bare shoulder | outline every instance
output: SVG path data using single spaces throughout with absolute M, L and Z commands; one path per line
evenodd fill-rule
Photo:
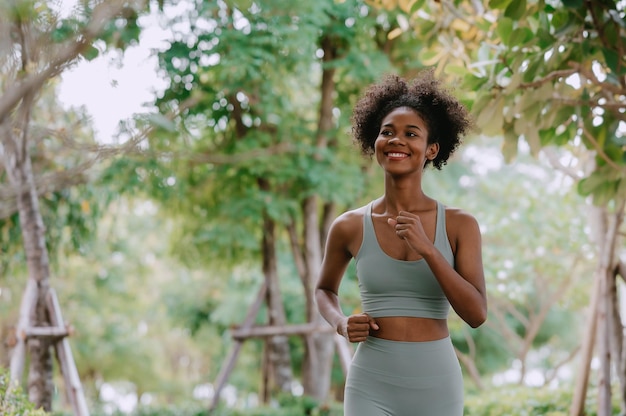
M 469 227 L 478 227 L 478 222 L 474 216 L 470 213 L 460 208 L 452 207 L 446 207 L 446 222 L 448 230 L 455 229 L 463 229 Z
M 354 256 L 358 250 L 362 241 L 363 229 L 363 220 L 366 210 L 366 205 L 352 210 L 347 211 L 338 216 L 333 222 L 330 229 L 327 244 L 330 245 L 338 245 L 342 247 Z
M 457 253 L 457 248 L 470 246 L 479 247 L 482 238 L 479 223 L 473 215 L 463 209 L 452 207 L 446 207 L 446 231 L 454 252 Z
M 331 233 L 339 234 L 344 235 L 349 235 L 353 233 L 358 230 L 362 229 L 363 218 L 365 213 L 366 207 L 364 206 L 351 210 L 347 211 L 339 215 L 333 222 L 331 226 Z

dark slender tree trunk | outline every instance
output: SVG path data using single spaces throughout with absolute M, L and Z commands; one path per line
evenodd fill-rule
M 286 325 L 286 317 L 279 284 L 276 253 L 275 222 L 265 214 L 263 224 L 262 250 L 263 256 L 263 272 L 267 286 L 266 301 L 267 299 L 269 325 Z M 267 344 L 270 369 L 276 386 L 280 391 L 291 392 L 293 377 L 291 365 L 291 361 L 290 350 L 287 336 L 283 335 L 277 335 L 268 339 Z M 266 187 L 265 181 L 259 180 L 260 184 L 262 188 Z
M 330 386 L 334 345 L 332 333 L 318 333 L 314 332 L 306 336 L 305 358 L 303 365 L 303 386 L 305 394 L 323 402 L 327 399 L 330 391 Z M 316 323 L 321 326 L 328 325 L 319 312 L 314 301 L 313 292 L 316 281 L 319 275 L 322 256 L 318 223 L 317 198 L 311 197 L 305 201 L 304 211 L 305 217 L 305 249 L 306 279 L 308 283 L 305 287 L 308 291 L 307 298 L 307 321 Z
M 314 288 L 319 277 L 323 249 L 329 225 L 327 213 L 333 212 L 332 204 L 325 204 L 324 212 L 320 213 L 318 198 L 314 195 L 307 198 L 303 204 L 304 230 L 304 252 L 305 274 L 302 279 L 307 303 L 307 320 L 322 325 L 327 325 L 317 308 L 314 299 Z M 320 401 L 326 400 L 330 392 L 331 373 L 334 350 L 333 334 L 327 333 L 313 333 L 306 336 L 305 351 L 305 357 L 303 365 L 303 381 L 304 393 Z M 334 74 L 336 70 L 327 64 L 322 71 L 321 94 L 316 145 L 318 149 L 323 149 L 334 143 L 328 138 L 328 133 L 332 128 L 333 119 L 332 112 L 335 88 Z M 323 36 L 320 43 L 324 52 L 323 63 L 329 63 L 336 59 L 338 46 L 331 36 Z
M 29 276 L 22 300 L 20 322 L 18 322 L 18 339 L 24 326 L 49 326 L 49 320 L 46 310 L 46 298 L 49 286 L 49 261 L 45 238 L 45 227 L 41 216 L 26 136 L 27 132 L 24 127 L 20 139 L 11 131 L 8 122 L 4 122 L 2 132 L 3 153 L 6 171 L 10 181 L 16 192 L 19 216 Z M 51 410 L 53 388 L 52 381 L 52 357 L 49 343 L 38 339 L 29 339 L 28 346 L 30 357 L 30 365 L 28 381 L 29 400 L 38 408 L 42 408 L 47 411 Z M 24 357 L 23 344 L 18 343 L 11 362 L 12 378 L 17 381 L 21 379 Z
M 609 321 L 607 328 L 609 332 L 611 357 L 614 363 L 613 367 L 620 387 L 618 400 L 619 400 L 622 415 L 626 415 L 626 375 L 624 372 L 623 347 L 624 327 L 620 313 L 619 306 L 619 300 L 617 283 L 618 269 L 616 266 L 609 274 L 609 303 L 607 304 Z
M 594 340 L 597 335 L 598 347 L 597 355 L 600 360 L 600 370 L 598 384 L 598 416 L 611 416 L 611 368 L 612 360 L 619 363 L 619 357 L 612 357 L 611 344 L 611 334 L 613 330 L 614 321 L 612 317 L 612 302 L 611 279 L 615 279 L 613 271 L 617 266 L 616 248 L 619 237 L 619 230 L 623 222 L 624 202 L 616 203 L 614 212 L 610 213 L 607 207 L 592 207 L 590 222 L 592 226 L 592 239 L 597 246 L 598 260 L 595 275 L 595 284 L 591 306 L 587 336 L 583 341 L 581 363 L 569 416 L 580 416 L 584 414 L 584 405 L 593 351 Z

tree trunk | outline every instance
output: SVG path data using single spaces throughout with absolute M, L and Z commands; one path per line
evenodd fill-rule
M 597 416 L 611 416 L 611 360 L 610 337 L 609 327 L 610 323 L 609 308 L 610 289 L 609 274 L 603 269 L 601 285 L 601 297 L 602 301 L 598 304 L 599 309 L 598 314 L 598 356 L 600 361 L 600 365 L 598 383 L 598 403 Z
M 626 385 L 626 381 L 624 371 L 624 363 L 622 358 L 624 329 L 623 323 L 620 315 L 617 282 L 617 267 L 607 273 L 609 303 L 607 303 L 607 307 L 608 311 L 607 315 L 608 321 L 607 329 L 609 341 L 610 353 L 614 364 L 613 368 L 616 374 L 620 388 L 619 400 L 621 408 L 621 414 L 626 416 L 625 397 L 625 393 L 624 389 Z
M 600 302 L 602 286 L 602 277 L 597 267 L 594 277 L 591 301 L 588 310 L 589 315 L 587 318 L 586 330 L 584 332 L 584 338 L 582 341 L 582 348 L 579 366 L 579 370 L 576 379 L 572 403 L 570 409 L 570 416 L 584 416 L 584 407 L 589 379 L 591 362 L 593 357 L 593 349 L 595 344 L 598 324 L 598 303 Z
M 611 347 L 613 330 L 613 304 L 615 285 L 613 272 L 618 264 L 616 252 L 617 240 L 619 236 L 619 230 L 623 221 L 624 200 L 617 204 L 612 215 L 605 210 L 607 229 L 603 250 L 600 258 L 603 281 L 602 299 L 600 303 L 599 324 L 600 338 L 601 342 L 599 355 L 601 363 L 601 370 L 599 383 L 598 416 L 610 416 L 612 412 L 611 368 L 614 362 L 619 369 L 619 357 L 616 357 Z
M 574 393 L 574 397 L 570 411 L 570 416 L 582 416 L 584 412 L 584 406 L 590 369 L 594 340 L 597 330 L 597 337 L 599 344 L 600 371 L 598 397 L 598 416 L 609 416 L 611 412 L 611 366 L 610 335 L 612 331 L 612 321 L 609 317 L 611 301 L 610 279 L 614 278 L 613 271 L 617 265 L 616 247 L 619 236 L 619 229 L 623 221 L 624 201 L 620 201 L 616 206 L 615 213 L 609 214 L 607 207 L 592 207 L 591 219 L 592 231 L 592 238 L 598 248 L 598 263 L 595 274 L 595 283 L 590 310 L 587 337 L 583 342 L 583 353 L 581 358 L 580 369 Z
M 322 402 L 327 399 L 330 391 L 332 364 L 334 349 L 333 334 L 316 332 L 306 336 L 305 358 L 303 365 L 303 387 L 305 394 Z M 317 279 L 319 275 L 322 256 L 318 223 L 317 197 L 310 197 L 305 202 L 304 210 L 305 216 L 305 250 L 306 278 L 307 284 L 304 288 L 309 291 L 307 297 L 307 321 L 321 325 L 328 325 L 319 312 L 314 301 L 313 290 Z
M 313 194 L 303 202 L 304 231 L 304 273 L 302 277 L 307 305 L 307 320 L 322 325 L 328 325 L 317 309 L 314 298 L 314 288 L 319 276 L 323 247 L 330 223 L 325 220 L 320 222 L 321 217 L 319 210 L 317 197 Z M 305 357 L 303 365 L 303 383 L 304 393 L 320 401 L 326 400 L 329 396 L 334 348 L 334 338 L 332 334 L 326 333 L 313 333 L 306 336 L 305 349 Z M 316 148 L 323 149 L 329 146 L 328 132 L 332 129 L 333 118 L 332 112 L 335 88 L 334 78 L 335 70 L 331 65 L 324 65 L 322 75 L 321 86 L 321 95 L 317 133 Z M 323 60 L 324 64 L 331 62 L 337 58 L 338 47 L 331 36 L 323 36 L 320 43 L 324 53 Z M 332 204 L 325 204 L 324 214 L 332 211 Z
M 620 406 L 622 415 L 626 415 L 626 333 L 624 330 L 624 325 L 620 314 L 622 309 L 619 297 L 617 298 L 615 308 L 615 313 L 619 315 L 620 323 L 619 328 L 615 328 L 615 337 L 620 340 L 619 342 L 620 348 L 619 365 L 617 370 L 621 388 L 620 391 Z M 619 275 L 623 280 L 626 280 L 626 265 L 620 261 L 616 273 L 616 279 Z M 621 299 L 622 303 L 625 300 Z
M 275 222 L 265 215 L 264 219 L 262 244 L 263 260 L 263 271 L 267 287 L 266 299 L 268 308 L 268 317 L 270 325 L 286 325 L 286 318 L 279 285 L 278 276 L 275 241 Z M 279 335 L 270 337 L 266 344 L 269 363 L 274 382 L 280 391 L 291 392 L 293 378 L 289 345 L 287 336 L 283 335 Z
M 9 179 L 15 190 L 29 276 L 22 300 L 17 331 L 18 343 L 11 359 L 11 378 L 18 383 L 21 379 L 25 355 L 22 332 L 26 326 L 49 326 L 49 318 L 47 314 L 46 301 L 49 285 L 49 263 L 45 237 L 45 227 L 41 216 L 28 147 L 26 126 L 27 118 L 22 122 L 21 141 L 13 133 L 7 120 L 2 125 L 2 138 L 4 162 Z M 52 381 L 52 357 L 49 344 L 45 340 L 30 339 L 28 343 L 30 354 L 30 365 L 28 383 L 29 400 L 38 408 L 42 408 L 47 411 L 51 410 L 53 388 Z

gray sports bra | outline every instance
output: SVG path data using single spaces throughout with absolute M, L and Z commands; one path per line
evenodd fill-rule
M 424 258 L 413 261 L 404 261 L 392 258 L 381 249 L 376 236 L 371 215 L 373 202 L 367 205 L 363 225 L 363 238 L 361 246 L 355 258 L 363 311 L 373 317 L 401 316 L 430 318 L 435 319 L 446 319 L 450 308 L 449 303 L 438 282 Z M 434 245 L 453 267 L 454 257 L 446 232 L 445 213 L 445 206 L 437 201 L 437 214 L 436 229 Z

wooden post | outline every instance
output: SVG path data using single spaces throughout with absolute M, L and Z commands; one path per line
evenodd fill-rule
M 296 335 L 307 334 L 317 332 L 335 332 L 330 326 L 321 326 L 314 323 L 304 323 L 302 324 L 279 325 L 251 326 L 246 328 L 240 327 L 231 330 L 231 336 L 235 339 L 259 338 L 283 335 Z
M 263 353 L 261 365 L 262 365 L 261 396 L 261 403 L 268 404 L 270 399 L 270 387 L 271 375 L 270 375 L 272 368 L 270 361 L 270 348 L 268 337 L 264 341 Z
M 233 368 L 244 341 L 250 338 L 267 338 L 279 335 L 299 335 L 317 332 L 336 332 L 331 326 L 322 326 L 313 322 L 299 324 L 254 326 L 253 323 L 263 301 L 267 287 L 265 282 L 259 292 L 255 301 L 249 309 L 243 324 L 236 328 L 231 329 L 231 333 L 234 343 L 229 355 L 216 380 L 214 393 L 209 410 L 209 415 L 215 410 L 219 402 L 221 392 Z M 346 375 L 352 358 L 353 352 L 352 348 L 348 341 L 342 336 L 335 334 L 334 341 L 336 350 L 339 357 L 344 375 Z M 261 396 L 264 401 L 268 398 L 269 370 L 267 360 L 268 347 L 265 345 L 262 363 L 263 369 L 262 392 Z
M 31 322 L 30 316 L 36 302 L 37 292 L 37 285 L 35 281 L 29 278 L 27 282 L 21 305 L 19 319 L 16 329 L 16 343 L 11 352 L 10 367 L 10 384 L 6 391 L 7 397 L 11 395 L 14 388 L 21 384 L 24 370 L 24 365 L 26 358 L 25 328 L 29 327 Z
M 54 344 L 57 357 L 65 383 L 67 395 L 75 416 L 89 416 L 89 412 L 79 376 L 72 353 L 68 338 L 64 336 Z M 48 294 L 47 302 L 48 310 L 51 322 L 55 327 L 65 327 L 63 320 L 59 303 L 54 289 L 50 288 Z
M 7 390 L 7 397 L 11 394 L 12 390 L 21 380 L 26 353 L 25 346 L 27 338 L 47 338 L 52 341 L 64 381 L 66 389 L 67 399 L 71 406 L 75 416 L 89 416 L 89 413 L 82 387 L 69 342 L 68 337 L 70 333 L 63 320 L 60 306 L 54 289 L 49 288 L 46 300 L 49 319 L 51 326 L 45 327 L 31 327 L 24 311 L 28 308 L 23 307 L 22 314 L 16 333 L 16 344 L 12 353 L 11 366 L 11 384 Z M 29 285 L 26 290 L 34 290 Z
M 222 390 L 228 378 L 234 367 L 235 362 L 241 349 L 244 339 L 235 339 L 234 345 L 232 348 L 224 366 L 221 369 L 216 380 L 215 385 L 214 393 L 209 410 L 210 415 L 218 405 Z M 265 297 L 267 290 L 267 285 L 263 283 L 255 300 L 248 311 L 242 327 L 243 330 L 251 328 Z

